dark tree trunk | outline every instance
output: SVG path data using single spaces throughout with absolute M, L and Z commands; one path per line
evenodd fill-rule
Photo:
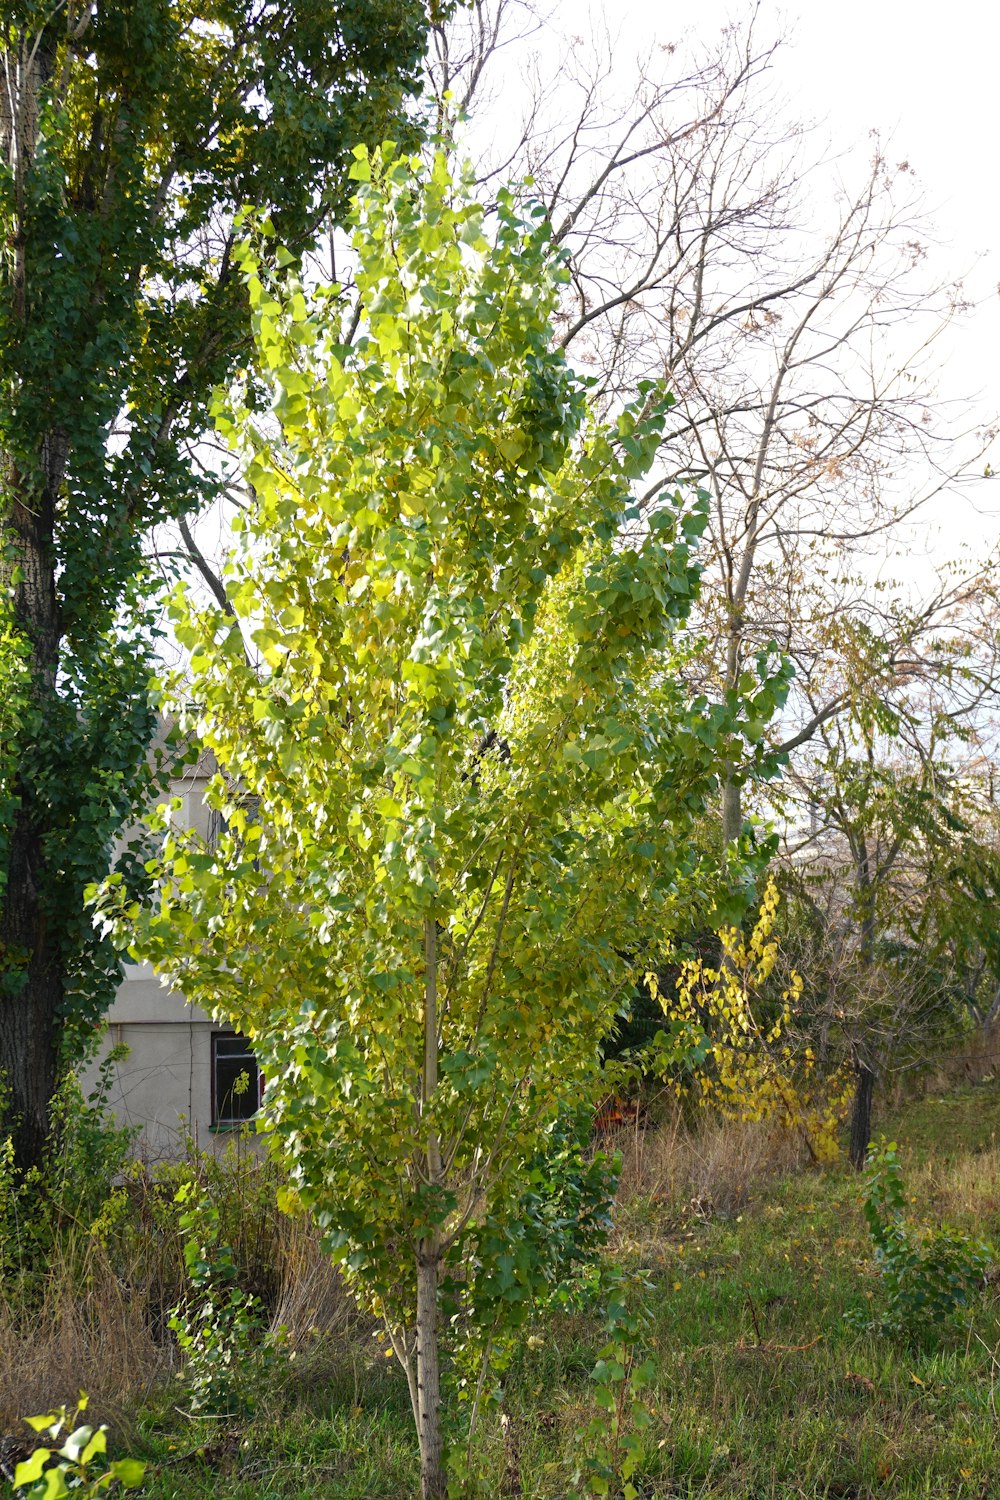
M 20 733 L 16 736 L 17 767 L 7 766 L 11 803 L 6 813 L 8 834 L 0 882 L 0 1069 L 4 1124 L 13 1137 L 16 1164 L 24 1170 L 42 1161 L 58 1064 L 58 1019 L 62 1006 L 64 977 L 57 914 L 51 911 L 52 881 L 46 866 L 44 801 L 37 788 L 42 738 L 53 723 L 60 644 L 60 623 L 56 589 L 53 540 L 55 499 L 65 471 L 66 443 L 56 434 L 43 445 L 40 483 L 31 487 L 13 464 L 6 465 L 0 584 L 12 602 L 12 626 L 25 651 Z
M 875 1074 L 865 1063 L 859 1062 L 855 1065 L 856 1087 L 852 1108 L 849 1151 L 851 1163 L 857 1171 L 863 1170 L 871 1137 L 871 1124 Z
M 58 1061 L 58 1018 L 63 996 L 62 954 L 51 907 L 51 884 L 46 867 L 44 790 L 40 796 L 37 778 L 45 774 L 40 738 L 52 725 L 58 673 L 61 627 L 57 595 L 54 538 L 56 502 L 66 475 L 69 434 L 56 428 L 38 438 L 33 463 L 11 453 L 4 455 L 0 501 L 0 596 L 9 602 L 7 619 L 25 655 L 11 742 L 0 746 L 0 754 L 17 760 L 0 768 L 7 783 L 8 805 L 3 810 L 6 838 L 0 870 L 0 1121 L 13 1138 L 16 1164 L 24 1169 L 42 1162 Z M 0 151 L 12 177 L 15 223 L 7 272 L 10 314 L 22 335 L 29 325 L 29 182 L 37 156 L 41 97 L 54 68 L 61 21 L 34 37 L 22 32 L 11 44 L 19 55 L 18 87 L 4 91 L 0 115 Z
M 4 1126 L 13 1139 L 16 1165 L 23 1170 L 41 1163 L 49 1130 L 50 1104 L 56 1086 L 59 1012 L 62 998 L 62 974 L 50 944 L 39 885 L 41 860 L 40 839 L 23 812 L 17 814 L 7 865 L 7 887 L 0 908 L 0 1070 L 3 1076 Z

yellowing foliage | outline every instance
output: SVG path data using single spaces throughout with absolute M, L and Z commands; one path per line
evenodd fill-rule
M 815 1160 L 828 1163 L 839 1156 L 838 1134 L 853 1091 L 853 1083 L 845 1067 L 821 1078 L 811 1047 L 797 1049 L 791 1042 L 791 1025 L 803 991 L 803 978 L 794 970 L 781 997 L 781 1010 L 767 1022 L 759 1019 L 760 992 L 775 967 L 779 948 L 773 932 L 780 897 L 773 879 L 767 885 L 756 923 L 747 939 L 733 926 L 720 929 L 721 962 L 715 969 L 699 959 L 684 961 L 673 998 L 662 995 L 655 974 L 645 976 L 651 992 L 677 1027 L 704 1040 L 693 1049 L 693 1094 L 699 1106 L 714 1108 L 727 1119 L 747 1122 L 773 1120 L 801 1134 Z M 691 1083 L 690 1071 L 687 1085 L 677 1082 L 678 1095 Z

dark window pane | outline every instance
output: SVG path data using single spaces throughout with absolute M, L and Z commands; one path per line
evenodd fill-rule
M 256 1060 L 247 1039 L 237 1036 L 218 1036 L 213 1038 L 214 1124 L 251 1120 L 259 1109 L 262 1081 Z

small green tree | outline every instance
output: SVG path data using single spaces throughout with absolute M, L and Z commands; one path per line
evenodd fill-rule
M 375 159 L 356 151 L 357 337 L 336 288 L 274 290 L 250 249 L 242 252 L 261 360 L 274 386 L 273 423 L 253 418 L 236 390 L 218 419 L 244 451 L 255 501 L 225 584 L 236 619 L 177 594 L 174 618 L 191 665 L 172 702 L 219 765 L 208 794 L 229 825 L 215 849 L 166 822 L 155 904 L 141 908 L 109 888 L 103 902 L 120 938 L 175 986 L 252 1037 L 268 1077 L 267 1112 L 296 1186 L 362 1298 L 380 1314 L 410 1386 L 426 1500 L 444 1493 L 440 1349 L 464 1346 L 486 1360 L 534 1297 L 559 1283 L 531 1196 L 545 1195 L 544 1150 L 562 1121 L 600 1086 L 598 1045 L 650 958 L 680 925 L 721 898 L 722 882 L 691 833 L 743 726 L 770 713 L 777 689 L 762 663 L 747 703 L 688 703 L 670 661 L 698 580 L 690 549 L 706 514 L 677 500 L 643 525 L 629 493 L 655 455 L 668 399 L 652 390 L 610 430 L 588 423 L 584 389 L 552 346 L 550 319 L 562 270 L 540 211 L 526 223 L 501 193 L 493 237 L 439 155 L 429 173 L 387 149 Z M 561 1255 L 562 1271 L 595 1242 L 584 1213 Z

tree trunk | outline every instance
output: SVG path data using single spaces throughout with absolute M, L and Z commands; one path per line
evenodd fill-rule
M 23 649 L 23 708 L 14 707 L 10 740 L 0 750 L 9 763 L 0 768 L 7 785 L 8 803 L 2 810 L 6 839 L 0 871 L 0 1120 L 13 1138 L 16 1164 L 23 1169 L 41 1163 L 48 1134 L 51 1101 L 57 1078 L 59 1023 L 64 991 L 62 947 L 56 934 L 59 914 L 49 909 L 45 841 L 45 800 L 35 780 L 46 772 L 38 740 L 52 725 L 51 705 L 57 691 L 61 628 L 57 594 L 54 531 L 57 498 L 64 482 L 69 445 L 67 432 L 55 427 L 39 439 L 33 466 L 5 453 L 0 496 L 0 599 L 5 600 L 4 620 Z M 8 47 L 7 85 L 0 108 L 0 154 L 12 176 L 15 223 L 6 275 L 10 312 L 20 335 L 29 324 L 27 207 L 29 182 L 37 158 L 40 98 L 55 65 L 58 22 L 43 35 L 23 32 Z M 14 52 L 18 63 L 12 74 L 10 64 Z
M 723 784 L 722 793 L 722 833 L 724 846 L 736 843 L 742 830 L 742 802 L 740 785 L 730 779 L 726 779 Z
M 447 1493 L 441 1424 L 439 1343 L 438 1339 L 440 1255 L 435 1237 L 420 1243 L 417 1266 L 417 1307 L 416 1352 L 418 1412 L 418 1434 L 421 1476 L 421 1500 L 443 1500 Z
M 447 1490 L 444 1466 L 440 1405 L 439 1308 L 439 1285 L 441 1258 L 441 1242 L 437 1229 L 420 1241 L 417 1248 L 417 1303 L 416 1350 L 417 1423 L 421 1470 L 421 1500 L 443 1500 Z M 438 1080 L 437 945 L 437 923 L 433 914 L 427 914 L 424 923 L 425 973 L 424 978 L 424 1063 L 421 1088 L 421 1114 L 429 1113 Z M 429 1128 L 423 1174 L 430 1188 L 439 1186 L 442 1179 L 440 1144 L 435 1129 Z
M 849 1151 L 851 1164 L 859 1171 L 864 1168 L 871 1137 L 871 1122 L 875 1074 L 864 1062 L 856 1062 L 855 1067 L 857 1083 L 852 1107 Z
M 47 906 L 44 806 L 32 781 L 39 772 L 40 738 L 52 724 L 51 705 L 56 694 L 60 636 L 52 541 L 56 495 L 65 468 L 65 444 L 55 437 L 44 444 L 42 485 L 29 486 L 14 465 L 8 464 L 0 568 L 0 586 L 11 600 L 14 631 L 25 647 L 23 716 L 27 721 L 4 752 L 19 757 L 19 764 L 7 767 L 11 804 L 6 811 L 8 838 L 0 886 L 0 1073 L 6 1101 L 2 1112 L 13 1136 L 17 1166 L 24 1168 L 40 1163 L 48 1130 L 50 1101 L 55 1087 L 58 1049 L 58 1019 L 63 997 L 61 950 Z
M 23 805 L 16 813 L 6 863 L 6 886 L 0 906 L 0 1098 L 4 1104 L 0 1113 L 13 1141 L 16 1165 L 23 1170 L 41 1163 L 49 1130 L 50 1105 L 56 1084 L 58 1045 L 58 1016 L 63 990 L 60 966 L 49 942 L 40 888 L 42 855 L 40 836 Z

